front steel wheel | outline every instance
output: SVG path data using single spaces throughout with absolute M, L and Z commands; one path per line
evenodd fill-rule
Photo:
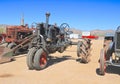
M 34 60 L 34 67 L 36 70 L 40 70 L 44 69 L 47 65 L 47 54 L 42 48 L 38 50 L 35 55 Z
M 34 69 L 33 65 L 34 61 L 34 57 L 36 52 L 36 48 L 34 47 L 30 49 L 28 53 L 26 58 L 27 62 L 27 65 L 30 70 Z
M 102 49 L 100 53 L 100 75 L 105 75 L 106 67 L 105 60 L 106 62 L 106 54 L 104 49 Z

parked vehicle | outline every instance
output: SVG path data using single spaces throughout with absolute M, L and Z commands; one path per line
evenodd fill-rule
M 49 20 L 50 13 L 46 13 L 46 23 L 36 23 L 36 34 L 37 34 L 35 38 L 32 40 L 29 51 L 27 55 L 27 65 L 29 69 L 33 69 L 40 70 L 46 68 L 46 67 L 48 63 L 48 55 L 52 53 L 55 53 L 57 51 L 61 53 L 62 53 L 66 50 L 68 46 L 73 45 L 77 45 L 77 53 L 78 57 L 81 57 L 82 62 L 87 63 L 89 62 L 90 48 L 91 44 L 89 39 L 83 39 L 82 41 L 76 42 L 72 42 L 70 38 L 69 39 L 69 35 L 73 32 L 71 31 L 70 30 L 69 25 L 66 23 L 61 24 L 60 26 L 48 24 Z
M 113 66 L 120 67 L 120 25 L 115 32 L 115 35 L 106 35 L 104 38 L 104 42 L 103 49 L 101 49 L 100 56 L 100 61 L 99 59 L 100 65 L 100 73 L 101 75 L 105 75 L 106 69 L 108 66 Z M 113 54 L 114 52 L 114 56 Z

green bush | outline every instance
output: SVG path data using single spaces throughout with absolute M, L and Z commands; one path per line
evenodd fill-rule
M 0 28 L 0 35 L 2 33 L 6 33 L 6 28 Z

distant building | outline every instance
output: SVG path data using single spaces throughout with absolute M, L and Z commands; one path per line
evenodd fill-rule
M 80 38 L 80 34 L 70 34 L 70 38 L 76 39 Z
M 91 33 L 87 31 L 83 31 L 85 32 L 82 32 L 82 36 L 90 36 L 91 34 Z

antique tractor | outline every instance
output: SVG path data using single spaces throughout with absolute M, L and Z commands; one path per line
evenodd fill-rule
M 77 42 L 72 42 L 70 38 L 69 39 L 69 35 L 73 32 L 69 30 L 69 25 L 66 23 L 61 24 L 59 28 L 56 24 L 54 25 L 48 24 L 49 20 L 50 13 L 46 13 L 46 23 L 36 23 L 36 30 L 34 36 L 36 37 L 31 41 L 31 45 L 28 47 L 30 47 L 29 51 L 27 55 L 27 65 L 30 70 L 33 69 L 39 70 L 43 69 L 47 66 L 48 60 L 48 56 L 49 54 L 54 53 L 57 51 L 61 53 L 63 53 L 66 49 L 68 46 L 73 45 L 78 45 L 77 48 L 77 55 L 82 57 L 82 62 L 87 63 L 89 62 L 90 49 L 91 44 L 89 39 L 85 39 L 81 41 Z
M 120 25 L 115 32 L 115 35 L 106 35 L 104 39 L 104 42 L 103 49 L 101 49 L 100 56 L 100 61 L 99 59 L 100 64 L 100 68 L 99 72 L 100 70 L 100 75 L 105 75 L 106 69 L 109 65 L 112 66 L 120 67 Z M 114 52 L 114 56 L 113 54 Z
M 8 26 L 6 29 L 6 35 L 5 42 L 9 43 L 8 44 L 7 47 L 11 49 L 16 46 L 20 44 L 24 41 L 25 41 L 27 37 L 31 36 L 33 33 L 33 29 L 28 27 L 28 25 L 23 26 L 25 25 L 22 25 L 18 26 Z M 28 49 L 26 45 L 26 49 L 24 46 L 24 49 L 22 48 L 23 49 L 22 52 L 26 50 L 27 49 Z M 22 51 L 20 50 L 16 52 Z M 18 49 L 18 48 L 17 47 L 17 49 Z
M 22 25 L 18 26 L 7 26 L 6 28 L 6 32 L 4 40 L 4 41 L 5 42 L 1 43 L 0 47 L 1 45 L 0 50 L 0 63 L 7 62 L 13 60 L 14 57 L 13 56 L 20 54 L 27 53 L 28 51 L 29 45 L 32 39 L 34 38 L 33 33 L 34 28 L 29 28 L 28 25 Z M 7 44 L 6 46 L 2 46 L 3 43 L 7 43 Z M 2 37 L 1 39 L 3 39 Z M 3 35 L 2 36 L 3 38 Z

